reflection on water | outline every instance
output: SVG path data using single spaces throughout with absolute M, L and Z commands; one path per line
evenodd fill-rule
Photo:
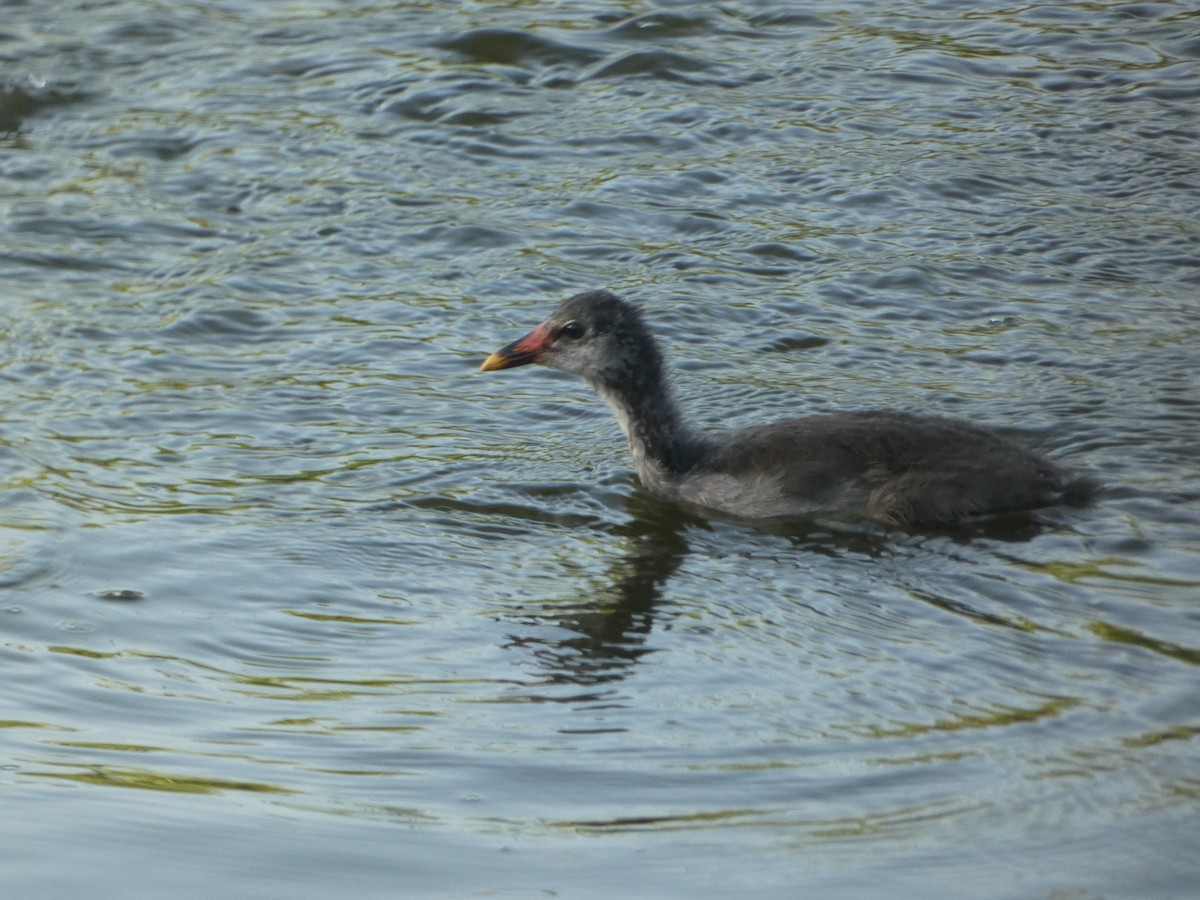
M 1196 119 L 1196 11 L 1186 4 L 887 5 L 727 3 L 715 8 L 611 2 L 170 6 L 122 2 L 5 5 L 0 83 L 0 340 L 0 674 L 5 887 L 25 898 L 88 896 L 329 896 L 477 894 L 945 896 L 1179 896 L 1195 883 L 1198 561 Z M 566 294 L 604 286 L 642 301 L 678 367 L 680 398 L 705 427 L 734 427 L 799 414 L 878 405 L 953 415 L 997 426 L 1104 483 L 1095 504 L 915 533 L 844 521 L 748 524 L 695 516 L 639 492 L 613 422 L 584 386 L 544 371 L 504 383 L 475 376 L 480 356 Z
M 567 683 L 593 687 L 624 678 L 633 664 L 654 650 L 648 640 L 658 616 L 672 617 L 669 597 L 664 606 L 663 597 L 668 580 L 690 553 L 688 534 L 696 529 L 710 530 L 710 523 L 690 512 L 637 491 L 627 500 L 629 518 L 609 531 L 622 548 L 602 576 L 577 584 L 581 597 L 548 599 L 538 606 L 523 602 L 502 617 L 505 622 L 529 626 L 535 631 L 528 636 L 514 635 L 507 647 L 521 649 L 535 659 L 552 684 Z M 874 522 L 816 519 L 731 525 L 744 531 L 783 537 L 798 559 L 818 556 L 872 560 L 897 555 L 896 535 Z M 916 541 L 945 537 L 969 550 L 978 541 L 1025 543 L 1053 527 L 1044 513 L 1021 513 L 926 530 Z M 1038 627 L 1018 617 L 975 608 L 968 599 L 935 594 L 916 577 L 907 590 L 909 596 L 955 615 L 965 616 L 985 624 L 1028 630 Z M 602 698 L 602 693 L 545 698 L 569 702 Z M 566 638 L 546 636 L 547 625 L 572 633 Z
M 98 766 L 89 768 L 87 772 L 27 772 L 30 776 L 65 780 L 107 787 L 118 787 L 181 793 L 213 793 L 227 791 L 244 791 L 260 793 L 291 793 L 270 785 L 219 781 L 214 779 L 198 779 L 184 775 L 167 775 L 127 768 Z M 86 744 L 64 744 L 64 745 L 103 750 L 142 752 L 151 748 L 94 745 Z
M 529 652 L 552 683 L 568 683 L 594 689 L 589 693 L 552 697 L 570 703 L 603 698 L 597 687 L 628 676 L 628 669 L 653 650 L 647 642 L 661 608 L 664 586 L 688 553 L 686 529 L 696 523 L 677 508 L 638 494 L 630 502 L 631 518 L 612 529 L 622 549 L 598 584 L 581 583 L 583 598 L 555 599 L 534 607 L 525 604 L 504 616 L 506 624 L 535 627 L 537 634 L 529 636 L 513 635 L 506 646 Z M 547 624 L 573 633 L 563 640 L 540 636 Z

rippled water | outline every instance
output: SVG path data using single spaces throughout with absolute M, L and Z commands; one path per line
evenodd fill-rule
M 1 886 L 13 897 L 769 896 L 1183 897 L 1195 889 L 1200 725 L 1200 364 L 1200 8 L 1194 3 L 659 3 L 639 2 L 174 4 L 0 3 L 0 244 L 3 428 L 0 444 L 0 782 Z M 597 286 L 638 298 L 668 347 L 686 406 L 707 425 L 748 424 L 786 413 L 878 405 L 941 412 L 993 424 L 1105 481 L 1096 506 L 929 534 L 818 520 L 776 530 L 694 519 L 639 492 L 612 418 L 581 384 L 545 371 L 476 374 L 484 355 L 531 327 L 564 295 Z

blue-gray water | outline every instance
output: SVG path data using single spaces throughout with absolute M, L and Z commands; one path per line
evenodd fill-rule
M 1195 893 L 1200 814 L 1200 5 L 1189 3 L 662 2 L 176 3 L 0 2 L 0 391 L 0 892 L 8 898 L 387 898 L 404 896 L 1181 897 Z M 953 414 L 997 426 L 1107 484 L 1096 506 L 934 534 L 819 520 L 776 529 L 693 519 L 638 492 L 615 423 L 581 383 L 541 370 L 477 374 L 483 356 L 531 327 L 565 295 L 601 286 L 638 299 L 665 343 L 691 416 L 714 427 L 827 409 L 885 406 Z

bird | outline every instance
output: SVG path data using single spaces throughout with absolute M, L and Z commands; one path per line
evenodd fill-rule
M 660 347 L 638 307 L 603 289 L 570 296 L 530 333 L 492 353 L 480 366 L 485 373 L 536 363 L 584 378 L 609 406 L 627 440 L 641 485 L 650 493 L 684 505 L 746 520 L 785 519 L 823 514 L 861 517 L 894 526 L 948 525 L 990 515 L 1087 501 L 1093 483 L 990 429 L 961 420 L 892 410 L 864 410 L 801 417 L 709 435 L 687 425 L 675 400 Z

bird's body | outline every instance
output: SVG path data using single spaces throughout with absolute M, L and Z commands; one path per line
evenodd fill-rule
M 894 524 L 946 523 L 991 513 L 1049 506 L 1080 492 L 1081 484 L 1056 464 L 987 429 L 959 420 L 886 411 L 852 412 L 787 420 L 716 435 L 697 435 L 684 424 L 671 395 L 658 345 L 636 309 L 604 290 L 570 297 L 532 333 L 496 352 L 482 365 L 485 371 L 537 362 L 582 376 L 610 406 L 628 440 L 640 480 L 647 490 L 671 499 L 746 518 L 781 518 L 825 512 L 866 516 Z
M 736 432 L 732 441 L 719 441 L 701 455 L 694 476 L 664 490 L 685 501 L 752 518 L 798 515 L 824 510 L 855 513 L 890 522 L 947 522 L 985 513 L 1052 505 L 1058 499 L 1066 477 L 1058 467 L 989 431 L 959 421 L 882 411 L 862 411 L 790 420 Z

